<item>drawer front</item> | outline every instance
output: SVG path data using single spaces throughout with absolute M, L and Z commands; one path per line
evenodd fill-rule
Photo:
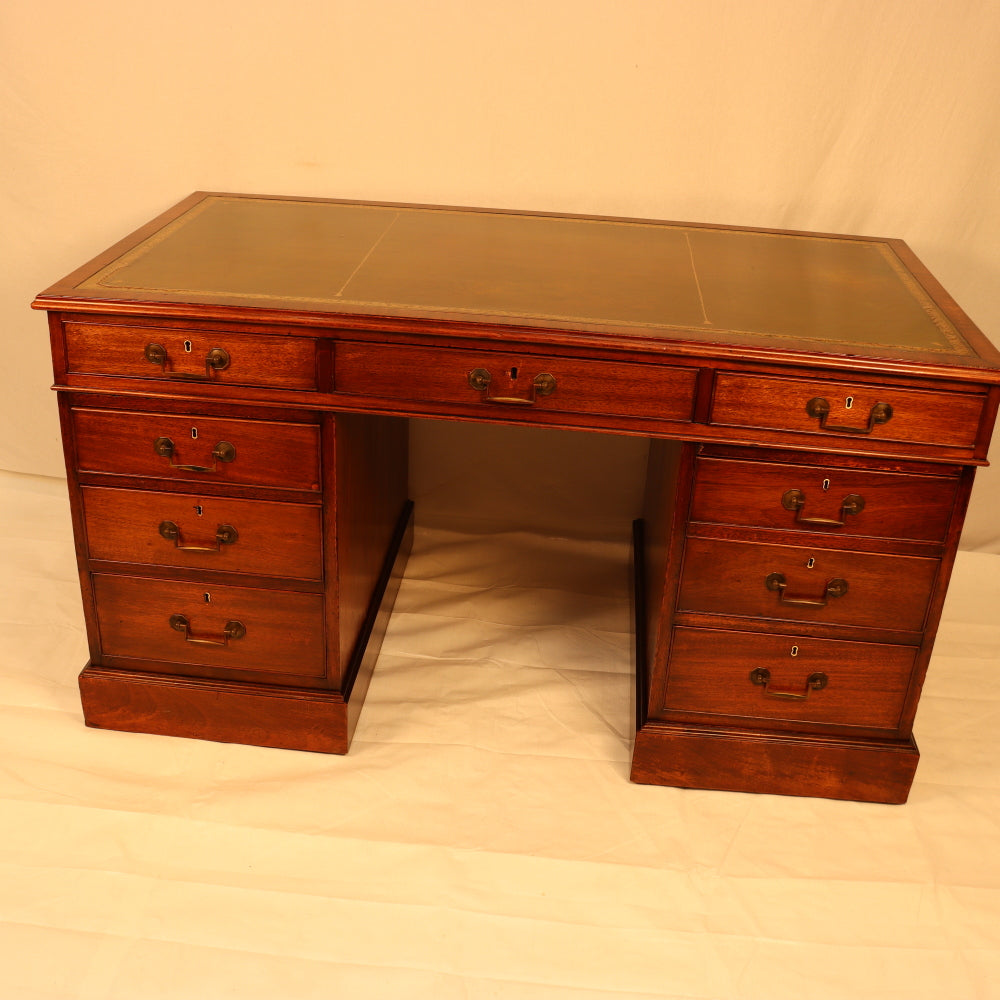
M 678 421 L 691 421 L 695 391 L 695 372 L 681 368 L 539 356 L 465 351 L 434 350 L 396 345 L 341 344 L 336 345 L 335 388 L 337 392 L 467 405 L 491 410 L 531 410 L 629 416 Z
M 691 512 L 691 521 L 799 531 L 817 531 L 835 534 L 940 542 L 946 538 L 958 483 L 958 478 L 872 472 L 847 469 L 758 462 L 702 457 L 697 461 Z
M 742 541 L 688 538 L 678 600 L 678 611 L 770 619 L 912 631 L 921 631 L 939 563 L 938 559 L 832 550 L 803 546 L 765 545 Z
M 785 720 L 807 723 L 866 727 L 891 730 L 898 727 L 915 660 L 916 650 L 905 646 L 816 639 L 808 637 L 678 627 L 674 630 L 664 704 L 664 710 L 724 716 L 737 720 Z
M 94 584 L 102 651 L 105 656 L 124 657 L 243 671 L 259 671 L 312 678 L 325 676 L 323 596 L 297 593 L 94 574 Z
M 81 490 L 90 558 L 94 559 L 314 580 L 323 578 L 321 512 L 318 506 L 136 490 L 85 487 Z
M 64 325 L 69 373 L 104 375 L 162 380 L 166 385 L 197 381 L 225 384 L 308 390 L 317 389 L 316 340 L 309 338 L 260 335 L 232 332 L 215 332 L 171 328 L 137 327 L 69 322 Z
M 186 481 L 214 482 L 318 491 L 320 487 L 319 427 L 312 425 L 164 414 L 77 409 L 72 412 L 79 471 Z
M 892 441 L 917 443 L 971 449 L 975 443 L 986 396 L 819 380 L 760 376 L 718 372 L 711 409 L 712 424 L 807 433 L 826 442 Z M 827 404 L 825 416 L 820 402 Z

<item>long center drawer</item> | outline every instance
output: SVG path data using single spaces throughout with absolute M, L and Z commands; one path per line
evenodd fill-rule
M 336 392 L 460 405 L 484 413 L 547 411 L 594 415 L 614 415 L 687 422 L 692 419 L 696 374 L 693 369 L 665 366 L 523 354 L 431 349 L 401 345 L 379 345 L 343 342 L 336 345 L 335 384 Z

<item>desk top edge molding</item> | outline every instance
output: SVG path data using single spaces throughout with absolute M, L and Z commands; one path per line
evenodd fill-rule
M 633 354 L 666 355 L 722 360 L 729 356 L 766 363 L 854 370 L 877 369 L 885 374 L 918 375 L 1000 385 L 1000 353 L 901 240 L 797 231 L 613 217 L 398 203 L 196 192 L 40 293 L 31 304 L 36 309 L 78 314 L 155 317 L 307 327 L 317 335 L 336 336 L 339 330 L 380 332 L 520 342 L 572 347 L 618 348 Z M 130 296 L 93 288 L 80 289 L 87 281 L 211 198 L 234 200 L 399 209 L 516 219 L 603 223 L 721 233 L 754 234 L 850 241 L 889 247 L 910 280 L 952 326 L 969 350 L 955 353 L 906 349 L 891 345 L 858 345 L 858 351 L 830 350 L 817 340 L 718 328 L 707 334 L 694 324 L 640 324 L 628 326 L 608 322 L 541 316 L 516 316 L 483 312 L 361 306 L 339 310 L 307 308 L 300 302 L 244 302 L 204 295 L 137 294 Z

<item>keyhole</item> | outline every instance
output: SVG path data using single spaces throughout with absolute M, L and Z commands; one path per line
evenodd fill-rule
M 513 365 L 509 372 L 510 377 L 512 381 L 516 381 L 518 374 L 518 367 Z
M 198 435 L 198 431 L 196 427 L 192 427 L 191 430 L 191 435 L 192 439 L 197 439 Z
M 186 353 L 191 353 L 192 349 L 192 343 L 190 340 L 186 340 L 183 342 L 183 346 Z
M 207 603 L 211 603 L 212 599 L 211 594 L 207 592 L 205 592 L 203 596 L 204 598 L 204 602 Z
M 831 485 L 831 481 L 828 479 L 824 479 L 822 483 L 822 491 L 828 491 Z
M 791 657 L 797 657 L 800 648 L 796 645 L 792 645 L 790 652 Z
M 854 401 L 854 397 L 848 396 L 845 401 L 845 409 L 852 409 Z
M 196 513 L 199 517 L 203 516 L 203 505 L 194 505 L 194 509 Z
M 815 561 L 814 557 L 810 557 L 806 564 L 806 568 L 812 569 L 815 565 Z

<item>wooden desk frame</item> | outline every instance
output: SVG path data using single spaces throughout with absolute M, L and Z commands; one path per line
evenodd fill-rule
M 361 299 L 334 301 L 130 284 L 129 267 L 146 276 L 187 215 L 240 197 L 196 194 L 45 292 L 33 304 L 48 312 L 91 660 L 79 677 L 85 718 L 94 727 L 346 754 L 411 543 L 412 505 L 407 498 L 407 418 L 422 416 L 641 435 L 652 439 L 643 516 L 636 529 L 638 724 L 631 778 L 646 783 L 894 802 L 905 801 L 919 757 L 911 730 L 976 467 L 984 463 L 1000 396 L 1000 356 L 900 241 L 787 234 L 797 240 L 853 241 L 890 260 L 900 283 L 878 271 L 897 312 L 885 309 L 888 327 L 911 294 L 935 327 L 905 318 L 933 347 L 832 345 L 773 333 L 687 329 L 650 321 L 583 320 L 512 307 L 502 313 Z M 561 217 L 396 207 L 450 239 L 449 218 L 502 228 L 535 219 L 562 238 Z M 261 204 L 351 205 L 356 203 L 251 198 Z M 822 295 L 860 294 L 828 277 Z M 685 226 L 688 232 L 738 235 L 751 230 Z M 808 312 L 817 293 L 814 286 L 788 309 Z M 646 228 L 658 239 L 657 223 L 591 220 Z

